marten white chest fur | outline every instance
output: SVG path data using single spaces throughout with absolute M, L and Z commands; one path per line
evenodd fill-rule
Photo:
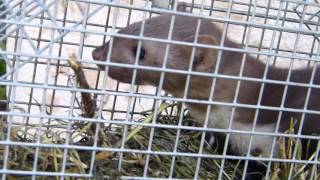
M 295 109 L 304 109 L 308 91 L 307 87 L 288 85 L 287 96 L 283 97 L 286 85 L 274 83 L 265 83 L 260 104 L 265 107 L 280 107 L 284 98 L 284 108 Z M 131 64 L 135 63 L 138 40 L 115 37 L 113 44 L 111 58 L 112 62 Z M 161 67 L 164 60 L 166 44 L 158 42 L 143 40 L 139 60 L 139 65 Z M 190 17 L 176 16 L 171 40 L 190 42 L 194 41 L 196 29 L 197 19 Z M 192 51 L 192 47 L 172 44 L 169 50 L 166 68 L 184 70 L 188 70 Z M 168 39 L 171 15 L 161 15 L 145 21 L 143 36 L 162 39 Z M 194 55 L 193 71 L 213 73 L 217 63 L 218 49 L 197 48 Z M 236 92 L 237 80 L 217 77 L 212 101 L 233 103 Z M 257 105 L 259 101 L 259 95 L 262 83 L 242 79 L 239 89 L 239 94 L 235 102 L 240 104 Z M 224 75 L 239 76 L 243 53 L 223 50 L 218 73 Z M 203 76 L 191 76 L 187 97 L 193 99 L 208 100 L 212 83 L 212 78 Z M 197 41 L 200 44 L 220 45 L 222 33 L 217 25 L 207 20 L 202 20 Z M 187 74 L 165 73 L 163 89 L 174 96 L 182 98 L 185 87 Z M 231 129 L 251 131 L 256 109 L 252 108 L 242 108 L 236 107 Z M 208 127 L 228 129 L 232 107 L 213 105 L 210 114 Z M 260 109 L 257 116 L 256 132 L 275 132 L 279 111 Z M 243 70 L 243 77 L 262 78 L 266 65 L 247 54 Z M 248 150 L 250 136 L 246 134 L 231 133 L 229 142 L 233 152 L 244 155 Z M 264 155 L 270 155 L 273 136 L 254 135 L 252 143 L 251 152 L 258 152 Z M 302 135 L 319 135 L 320 129 L 320 115 L 311 114 L 305 114 Z M 157 86 L 160 78 L 160 72 L 145 70 L 137 70 L 136 84 Z M 295 129 L 297 133 L 302 117 L 302 113 L 283 111 L 280 120 L 279 132 L 285 132 L 289 127 L 292 118 L 295 122 Z M 133 69 L 109 66 L 109 76 L 121 82 L 130 83 L 132 79 Z M 293 70 L 290 78 L 290 82 L 310 83 L 312 68 L 305 69 Z M 199 122 L 204 121 L 207 108 L 206 104 L 189 103 L 187 105 L 191 115 Z M 269 66 L 267 76 L 268 80 L 286 81 L 289 70 Z M 320 112 L 320 88 L 312 88 L 309 100 L 306 109 Z M 106 60 L 109 48 L 109 42 L 94 50 L 92 55 L 95 60 Z M 139 35 L 141 30 L 141 22 L 137 22 L 119 31 L 120 34 Z M 240 48 L 237 44 L 226 38 L 222 45 L 223 47 Z M 320 68 L 317 66 L 313 83 L 320 86 Z

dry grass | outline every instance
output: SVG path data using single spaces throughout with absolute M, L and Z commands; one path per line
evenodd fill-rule
M 108 176 L 113 178 L 121 175 L 134 176 L 142 176 L 147 155 L 135 153 L 123 153 L 122 170 L 118 172 L 119 153 L 108 151 L 97 151 L 95 159 L 94 173 L 97 179 L 105 178 Z M 9 152 L 9 160 L 7 166 L 8 169 L 26 170 L 31 171 L 33 167 L 35 153 L 36 149 L 28 146 L 10 146 Z M 57 172 L 61 171 L 64 154 L 64 149 L 56 148 L 39 148 L 39 156 L 37 166 L 37 171 L 53 172 Z M 65 172 L 74 173 L 88 173 L 92 157 L 92 151 L 70 149 L 67 153 L 67 162 Z M 125 148 L 130 149 L 147 150 L 149 142 L 150 128 L 138 126 L 129 127 L 128 134 L 125 139 Z M 151 151 L 172 152 L 174 148 L 177 130 L 171 129 L 154 129 L 154 136 Z M 201 132 L 191 131 L 181 131 L 177 148 L 177 152 L 198 153 L 201 139 Z M 149 163 L 148 176 L 155 177 L 168 177 L 170 170 L 172 156 L 151 155 Z M 119 148 L 121 143 L 123 126 L 112 126 L 111 130 L 107 127 L 99 129 L 99 147 L 108 147 Z M 177 156 L 174 171 L 174 177 L 181 178 L 193 178 L 197 162 L 197 158 Z M 92 146 L 94 142 L 93 134 L 90 129 L 91 124 L 77 123 L 72 130 L 72 137 L 82 138 L 75 144 L 81 146 Z M 202 159 L 201 166 L 199 174 L 201 178 L 205 178 L 216 179 L 220 168 L 220 160 L 210 159 Z M 49 130 L 44 130 L 41 135 L 41 142 L 51 144 L 64 144 L 66 139 L 57 135 L 57 132 Z M 34 139 L 24 138 L 30 136 L 17 127 L 12 129 L 11 137 L 11 141 L 26 142 L 34 142 Z M 232 163 L 226 162 L 224 175 L 226 179 L 233 179 L 232 177 L 239 174 L 236 167 L 238 163 Z M 157 123 L 162 124 L 178 124 L 178 118 L 165 115 L 157 116 Z M 217 153 L 213 146 L 206 144 L 203 153 L 213 154 Z M 159 114 L 167 109 L 175 105 L 164 104 L 159 109 Z M 141 121 L 147 124 L 153 115 L 151 111 Z M 195 123 L 189 118 L 184 118 L 184 125 L 189 125 Z M 3 161 L 4 148 L 0 148 L 0 160 Z M 15 179 L 23 179 L 26 177 L 10 176 L 9 177 Z M 2 128 L 2 140 L 5 135 L 4 128 Z M 59 125 L 60 128 L 65 125 Z
M 315 179 L 315 180 L 320 178 L 319 167 L 306 164 L 301 164 L 295 163 L 297 164 L 289 163 L 274 163 L 273 166 L 273 170 L 271 178 L 273 180 L 279 179 L 280 180 L 292 179 L 292 180 Z M 300 139 L 296 139 L 292 137 L 288 138 L 281 137 L 279 140 L 279 158 L 282 159 L 292 159 L 301 160 L 303 155 L 301 142 Z M 294 122 L 292 119 L 289 131 L 288 129 L 287 134 L 294 134 Z M 315 160 L 316 153 L 313 153 L 309 158 L 308 160 L 313 161 Z

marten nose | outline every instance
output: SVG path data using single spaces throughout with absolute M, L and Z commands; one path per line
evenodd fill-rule
M 103 47 L 99 47 L 97 48 L 92 51 L 92 56 L 94 60 L 101 60 L 99 61 L 104 60 L 104 53 L 103 49 L 105 49 Z

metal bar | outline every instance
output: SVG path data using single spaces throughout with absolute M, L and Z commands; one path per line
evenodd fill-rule
M 320 166 L 319 153 L 312 160 L 288 159 L 281 159 L 272 155 L 276 146 L 276 140 L 282 137 L 314 140 L 319 142 L 316 150 L 320 150 L 320 136 L 301 134 L 301 127 L 306 114 L 320 115 L 320 111 L 307 109 L 311 89 L 320 89 L 320 85 L 313 82 L 317 65 L 320 61 L 319 57 L 320 49 L 318 28 L 320 20 L 319 11 L 300 11 L 301 6 L 319 8 L 318 1 L 272 0 L 265 2 L 254 0 L 217 0 L 213 1 L 193 0 L 187 6 L 191 13 L 177 11 L 178 1 L 172 1 L 169 10 L 149 7 L 149 0 L 142 3 L 132 0 L 123 3 L 118 0 L 113 1 L 89 0 L 70 0 L 59 5 L 60 1 L 20 0 L 6 1 L 7 9 L 0 14 L 7 14 L 7 18 L 0 20 L 7 32 L 0 40 L 7 39 L 14 49 L 0 50 L 0 54 L 8 64 L 7 73 L 0 77 L 0 85 L 7 86 L 9 111 L 0 111 L 0 116 L 8 116 L 6 138 L 0 140 L 0 146 L 4 147 L 4 164 L 0 171 L 3 180 L 10 175 L 26 176 L 36 180 L 40 176 L 54 176 L 62 180 L 70 177 L 79 178 L 95 178 L 97 161 L 96 156 L 97 152 L 110 152 L 116 155 L 116 165 L 123 179 L 160 179 L 149 175 L 153 156 L 167 156 L 171 161 L 168 165 L 168 174 L 164 176 L 172 179 L 177 178 L 175 172 L 178 160 L 182 157 L 194 158 L 195 164 L 191 167 L 194 172 L 191 178 L 199 180 L 204 158 L 217 160 L 217 178 L 223 179 L 228 177 L 224 169 L 228 160 L 236 160 L 245 161 L 242 179 L 246 173 L 249 161 L 262 161 L 268 164 L 265 179 L 270 179 L 271 166 L 275 163 L 290 163 L 290 178 L 294 177 L 293 168 L 298 163 L 310 165 L 311 179 L 317 175 L 316 171 Z M 97 72 L 97 78 L 88 80 L 95 86 L 91 89 L 84 89 L 76 86 L 71 80 L 61 83 L 60 69 L 68 67 L 69 56 L 63 55 L 64 47 L 71 45 L 78 47 L 77 56 L 85 71 Z M 112 50 L 115 37 L 137 40 L 138 46 L 134 64 L 124 64 L 112 62 Z M 157 67 L 139 65 L 139 56 L 143 41 L 163 43 L 166 47 L 162 67 Z M 195 38 L 193 42 L 180 42 L 172 37 L 175 16 L 183 16 L 197 19 Z M 168 39 L 153 38 L 144 35 L 147 19 L 159 14 L 166 14 L 171 16 Z M 185 46 L 192 48 L 190 63 L 187 70 L 166 69 L 170 45 Z M 192 71 L 192 66 L 197 48 L 215 49 L 218 54 L 216 66 L 213 73 Z M 221 41 L 219 45 L 198 44 L 199 29 L 202 22 L 207 20 L 223 24 Z M 26 147 L 34 149 L 34 162 L 30 170 L 11 169 L 8 163 L 11 159 L 11 147 L 17 148 Z M 42 148 L 61 148 L 63 155 L 58 172 L 48 172 L 38 168 Z M 88 147 L 74 144 L 70 133 L 75 122 L 94 124 L 96 128 L 92 138 L 94 143 Z M 218 74 L 222 53 L 227 51 L 243 53 L 239 75 Z M 198 76 L 212 78 L 209 98 L 195 99 L 188 97 L 191 76 Z M 266 83 L 286 86 L 281 105 L 276 107 L 261 105 L 262 92 Z M 236 94 L 232 102 L 222 102 L 214 100 L 216 79 L 237 80 Z M 125 140 L 130 128 L 138 126 L 149 129 L 147 148 L 142 150 L 127 148 Z M 175 97 L 163 92 L 164 77 L 166 73 L 173 73 L 187 77 L 182 97 Z M 257 104 L 242 104 L 237 101 L 242 80 L 262 84 Z M 127 90 L 121 90 L 122 83 L 117 82 L 114 87 L 106 87 L 109 80 L 108 67 L 119 67 L 133 70 L 132 82 Z M 187 103 L 203 104 L 207 106 L 203 127 L 184 125 Z M 135 86 L 136 76 L 139 69 L 161 73 L 159 83 L 154 92 L 143 92 L 141 86 Z M 288 86 L 308 88 L 308 94 L 303 108 L 288 108 L 284 106 Z M 276 131 L 268 132 L 257 131 L 258 112 L 262 110 L 270 110 L 279 111 Z M 295 134 L 287 134 L 278 130 L 283 111 L 302 114 L 299 132 Z M 96 42 L 109 42 L 109 47 L 105 61 L 93 61 L 91 57 L 81 57 L 97 46 L 86 42 L 86 34 L 101 36 Z M 242 135 L 250 137 L 247 155 L 239 156 L 227 154 L 227 145 L 232 134 Z M 275 63 L 282 59 L 291 59 L 288 76 L 285 81 L 267 79 L 266 75 L 271 61 Z M 249 108 L 255 110 L 252 129 L 232 129 L 236 108 Z M 268 157 L 252 157 L 250 152 L 255 136 L 273 137 L 272 152 Z M 309 69 L 314 68 L 310 82 L 302 83 L 289 81 L 293 68 L 293 62 L 299 60 L 308 62 Z M 222 154 L 208 154 L 204 152 L 207 133 L 226 133 L 225 147 Z M 96 117 L 74 116 L 82 110 L 76 95 L 83 92 L 93 94 L 97 104 Z M 228 128 L 208 127 L 213 107 L 226 107 L 232 110 Z M 263 78 L 247 77 L 243 75 L 246 57 L 251 55 L 266 62 Z M 177 133 L 172 141 L 173 151 L 153 150 L 157 129 L 169 129 Z M 73 164 L 69 159 L 72 150 L 88 151 L 88 169 L 82 173 L 71 173 L 66 170 Z M 200 132 L 198 152 L 179 152 L 179 142 L 183 131 Z M 142 173 L 138 176 L 130 176 L 124 172 L 127 153 L 139 154 L 143 158 Z M 113 131 L 114 127 L 121 128 L 119 145 L 102 148 L 98 143 L 101 131 L 106 130 Z M 167 110 L 170 117 L 177 116 L 178 124 L 162 124 L 157 122 L 157 118 L 168 116 L 164 114 L 157 115 L 160 104 L 165 103 L 181 103 L 181 111 L 176 107 L 172 107 Z M 242 30 L 239 36 L 241 48 L 223 47 L 224 41 L 233 25 Z M 43 142 L 41 137 L 46 129 L 59 128 L 59 131 L 65 134 L 63 143 Z M 27 133 L 30 130 L 35 130 L 33 142 L 21 142 L 10 138 L 14 128 L 18 128 Z M 137 20 L 142 20 L 141 32 L 137 35 L 119 34 L 115 32 Z M 25 65 L 34 68 L 30 72 L 30 79 L 19 78 Z M 55 99 L 60 92 L 70 94 L 67 99 L 68 103 L 59 103 Z M 299 49 L 303 34 L 313 40 L 309 46 Z M 66 40 L 65 36 L 71 32 L 80 34 L 79 42 Z M 79 9 L 79 19 L 70 18 L 71 5 Z M 153 112 L 152 123 L 138 122 L 138 118 L 149 115 Z M 104 25 L 91 19 L 98 13 L 104 13 L 103 17 Z M 297 38 L 291 42 L 286 41 L 286 34 L 297 33 Z M 31 93 L 24 99 L 19 97 L 22 88 Z M 140 110 L 137 104 L 141 99 L 150 101 Z M 127 98 L 126 107 L 116 107 L 123 97 Z M 46 34 L 45 29 L 53 32 L 49 38 L 41 37 Z M 94 65 L 102 65 L 106 67 L 104 72 L 97 69 Z M 42 70 L 45 70 L 42 81 L 37 80 Z M 260 30 L 259 37 L 253 36 L 253 30 Z M 105 97 L 114 97 L 107 106 Z M 24 45 L 30 46 L 31 52 L 24 50 Z M 250 42 L 252 38 L 261 38 L 255 43 Z M 283 46 L 283 42 L 294 46 L 292 48 Z M 29 28 L 39 30 L 34 33 L 29 33 Z M 52 93 L 51 101 L 47 102 L 47 96 Z M 34 100 L 40 91 L 40 101 Z M 26 111 L 17 111 L 16 107 L 21 107 Z M 66 112 L 55 113 L 55 108 Z M 270 40 L 270 45 L 263 45 Z M 55 127 L 56 122 L 61 123 Z M 102 178 L 114 178 L 106 176 Z M 49 70 L 56 67 L 54 71 Z

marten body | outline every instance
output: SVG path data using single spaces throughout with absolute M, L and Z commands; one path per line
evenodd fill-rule
M 259 95 L 262 83 L 253 81 L 241 80 L 238 97 L 234 102 L 236 92 L 237 80 L 228 78 L 217 78 L 212 101 L 230 103 L 235 102 L 239 104 L 254 105 L 259 105 Z M 286 97 L 283 97 L 285 89 L 285 84 L 265 83 L 260 104 L 264 107 L 280 107 L 284 98 L 283 108 L 304 109 L 308 91 L 308 87 L 288 85 Z M 138 45 L 138 40 L 119 38 L 115 37 L 111 57 L 111 62 L 134 64 L 136 57 L 136 49 Z M 164 59 L 166 44 L 160 42 L 142 41 L 141 51 L 139 59 L 139 65 L 161 67 Z M 176 16 L 171 40 L 189 42 L 194 42 L 196 27 L 198 19 L 190 17 Z M 188 70 L 193 47 L 171 44 L 169 50 L 166 68 L 184 70 Z M 193 71 L 213 73 L 216 66 L 219 51 L 215 49 L 197 48 L 194 55 Z M 145 21 L 143 36 L 162 39 L 168 39 L 171 15 L 162 15 Z M 219 67 L 218 73 L 224 75 L 239 76 L 243 53 L 223 50 Z M 187 97 L 191 99 L 208 100 L 213 78 L 202 76 L 191 76 Z M 220 45 L 222 33 L 217 25 L 207 20 L 202 19 L 197 43 L 202 44 Z M 209 116 L 208 127 L 227 129 L 230 121 L 232 106 L 213 105 Z M 275 132 L 280 110 L 271 110 L 259 109 L 255 132 Z M 187 74 L 165 73 L 163 89 L 176 97 L 183 97 Z M 256 109 L 252 108 L 242 108 L 236 107 L 231 129 L 251 131 Z M 247 54 L 242 76 L 252 78 L 262 78 L 267 65 Z M 229 142 L 233 152 L 242 155 L 248 152 L 250 136 L 246 134 L 231 133 Z M 273 136 L 253 135 L 251 151 L 264 155 L 270 155 Z M 305 114 L 301 135 L 319 135 L 320 129 L 320 115 L 314 114 Z M 160 72 L 144 70 L 137 70 L 136 84 L 157 86 L 160 79 Z M 280 120 L 279 132 L 283 132 L 289 129 L 291 118 L 295 123 L 295 132 L 298 132 L 300 121 L 302 117 L 302 113 L 283 111 Z M 131 83 L 133 69 L 110 66 L 108 72 L 111 77 L 122 82 Z M 310 84 L 313 67 L 291 71 L 290 82 Z M 199 122 L 204 122 L 207 109 L 207 104 L 187 103 L 191 115 Z M 267 80 L 286 81 L 289 70 L 268 66 Z M 320 111 L 320 88 L 312 88 L 306 109 L 314 111 Z M 105 60 L 108 53 L 109 42 L 94 50 L 93 54 L 94 60 Z M 120 34 L 140 35 L 141 22 L 131 25 L 119 31 Z M 240 48 L 237 44 L 226 38 L 221 47 Z M 311 84 L 320 85 L 320 68 L 316 67 L 315 77 Z M 316 147 L 317 141 L 313 141 L 312 148 Z M 273 156 L 277 156 L 276 149 Z

